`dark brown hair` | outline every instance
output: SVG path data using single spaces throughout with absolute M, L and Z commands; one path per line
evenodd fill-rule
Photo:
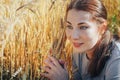
M 89 63 L 88 73 L 92 76 L 90 77 L 95 77 L 99 75 L 102 71 L 107 61 L 110 57 L 111 51 L 111 49 L 110 49 L 113 44 L 112 43 L 110 32 L 107 30 L 106 30 L 102 37 L 101 42 L 99 43 L 94 51 L 93 58 L 92 57 L 90 64 Z M 102 20 L 107 20 L 107 13 L 106 9 L 100 0 L 72 0 L 70 4 L 68 5 L 66 13 L 66 19 L 67 17 L 68 11 L 72 9 L 75 9 L 79 11 L 80 10 L 86 11 L 91 13 L 93 17 L 97 22 L 101 23 L 104 21 Z

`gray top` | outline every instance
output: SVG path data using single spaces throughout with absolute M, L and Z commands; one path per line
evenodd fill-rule
M 120 50 L 120 42 L 116 42 L 116 44 Z
M 94 78 L 89 77 L 91 76 L 87 73 L 89 62 L 88 58 L 87 60 L 86 54 L 76 54 L 78 53 L 73 54 L 73 76 L 74 80 L 120 80 L 120 51 L 118 47 L 120 47 L 120 46 L 116 45 L 116 46 L 112 52 L 112 56 L 110 58 L 107 62 L 103 70 L 100 75 Z

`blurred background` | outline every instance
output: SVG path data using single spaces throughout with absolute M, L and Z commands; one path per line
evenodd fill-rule
M 0 0 L 0 79 L 3 80 L 43 80 L 39 74 L 42 70 L 40 68 L 41 65 L 45 65 L 43 63 L 43 59 L 45 59 L 50 50 L 51 47 L 53 47 L 53 43 L 55 44 L 56 39 L 57 41 L 56 45 L 58 45 L 56 53 L 60 53 L 58 54 L 54 54 L 56 55 L 67 60 L 69 64 L 68 68 L 70 72 L 69 72 L 71 75 L 71 70 L 72 68 L 70 67 L 71 63 L 71 56 L 72 48 L 68 41 L 64 40 L 63 40 L 64 27 L 64 19 L 66 7 L 70 0 Z M 120 0 L 102 0 L 106 7 L 108 12 L 108 20 L 109 24 L 108 26 L 110 30 L 113 34 L 118 35 L 120 36 Z M 64 45 L 65 46 L 60 46 L 60 45 Z M 61 40 L 62 42 L 59 41 Z M 43 79 L 46 80 L 48 79 Z

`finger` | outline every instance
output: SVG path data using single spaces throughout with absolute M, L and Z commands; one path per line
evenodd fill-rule
M 47 59 L 44 61 L 46 65 L 47 66 L 51 69 L 53 70 L 57 68 L 56 67 L 50 60 Z
M 61 59 L 60 58 L 59 63 L 64 64 L 65 64 L 65 61 Z
M 48 56 L 48 57 L 53 63 L 56 67 L 59 67 L 60 65 L 58 61 L 58 60 L 53 57 L 49 55 Z
M 62 69 L 63 69 L 64 65 L 63 64 L 63 68 L 58 61 L 59 60 L 57 60 L 53 57 L 52 56 L 48 56 L 48 57 L 52 63 L 51 65 L 53 65 L 55 65 L 53 67 L 51 66 L 51 70 L 52 69 L 54 73 L 59 74 Z M 50 66 L 50 65 L 49 65 L 49 66 Z
M 62 67 L 63 69 L 65 64 L 65 63 L 66 62 L 60 59 L 59 62 L 59 63 Z
M 45 67 L 41 67 L 42 70 L 48 73 L 51 73 L 52 72 L 50 68 L 46 66 Z
M 67 65 L 69 64 L 65 63 L 64 66 L 64 68 L 67 72 Z
M 45 77 L 49 78 L 49 74 L 48 73 L 44 73 L 40 72 L 40 75 Z

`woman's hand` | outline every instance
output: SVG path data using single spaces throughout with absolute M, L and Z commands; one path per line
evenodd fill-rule
M 54 57 L 50 56 L 48 56 L 48 57 L 45 61 L 45 65 L 47 65 L 41 68 L 45 71 L 45 73 L 41 73 L 41 75 L 46 77 L 50 79 L 51 80 L 69 80 L 68 71 L 67 73 L 66 65 L 62 62 L 61 64 L 60 61 L 56 60 Z M 62 65 L 64 66 L 61 66 Z

